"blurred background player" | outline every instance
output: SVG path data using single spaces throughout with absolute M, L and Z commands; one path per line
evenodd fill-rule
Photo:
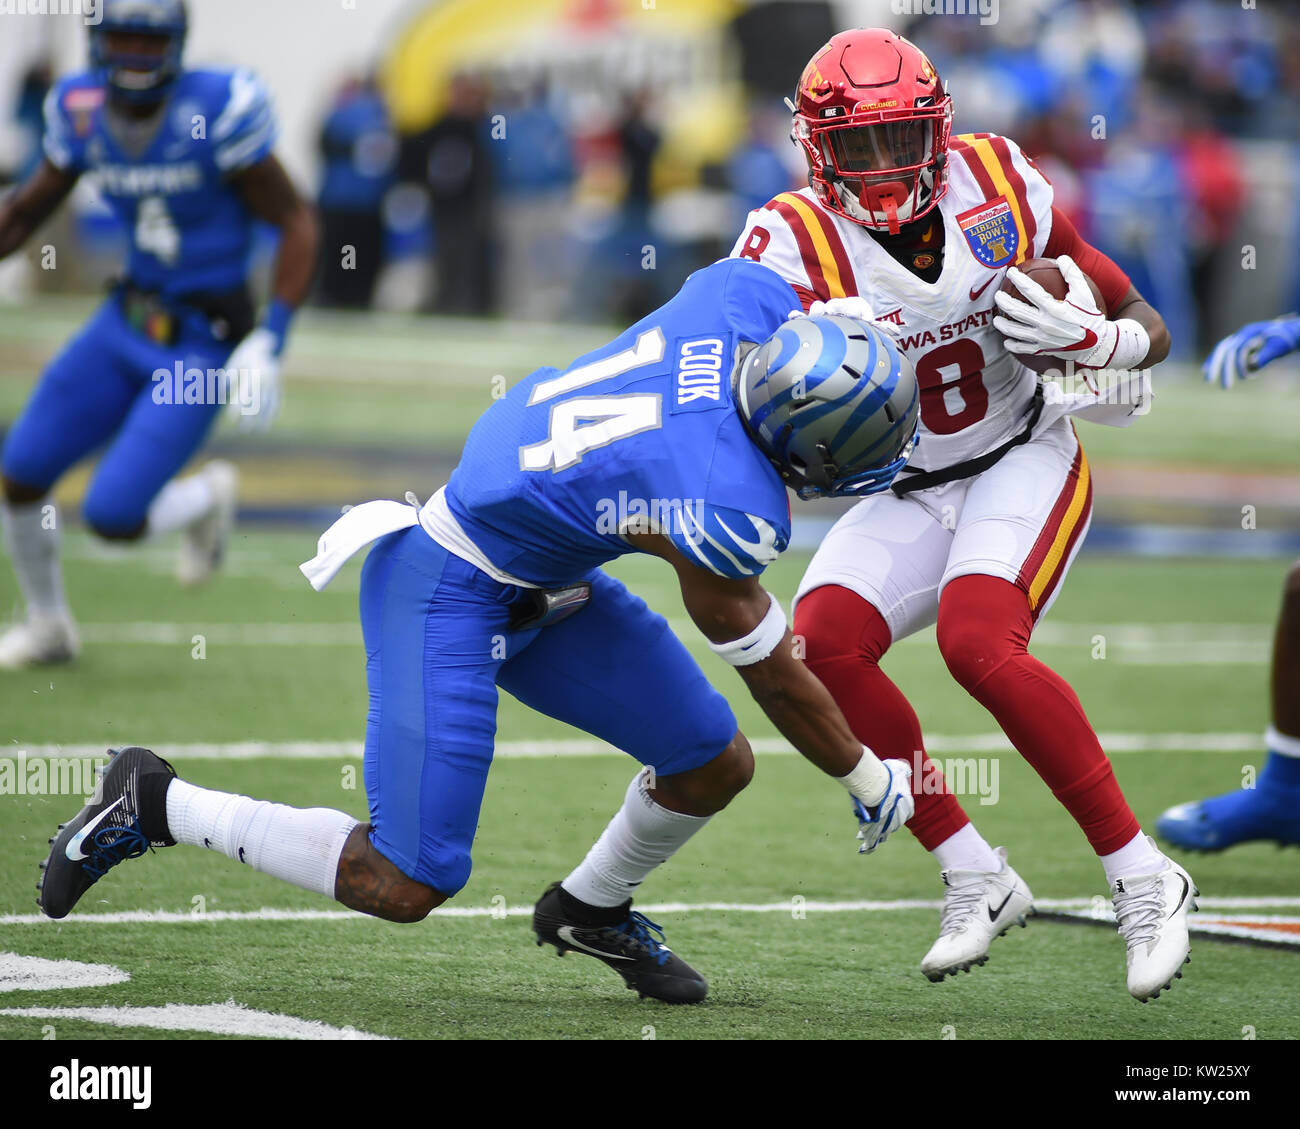
M 422 508 L 382 500 L 353 508 L 320 537 L 318 555 L 301 568 L 316 589 L 325 587 L 349 558 L 374 541 L 362 572 L 361 601 L 370 701 L 365 748 L 369 825 L 331 808 L 301 810 L 194 786 L 149 751 L 133 747 L 115 756 L 96 798 L 52 840 L 39 897 L 43 912 L 60 919 L 108 868 L 155 845 L 199 845 L 378 917 L 400 922 L 418 921 L 465 886 L 494 748 L 499 687 L 531 708 L 592 734 L 641 761 L 620 809 L 579 867 L 540 898 L 532 922 L 539 943 L 600 958 L 645 997 L 695 1003 L 706 995 L 706 980 L 664 945 L 660 928 L 630 908 L 640 884 L 746 787 L 753 772 L 753 753 L 730 708 L 662 618 L 600 567 L 627 553 L 648 553 L 674 567 L 686 609 L 716 655 L 735 667 L 765 714 L 798 751 L 850 791 L 865 850 L 873 849 L 911 814 L 910 769 L 904 760 L 883 763 L 859 743 L 822 684 L 798 660 L 780 603 L 759 581 L 790 540 L 787 484 L 805 497 L 861 496 L 886 489 L 910 453 L 917 426 L 918 392 L 912 369 L 878 330 L 847 318 L 789 318 L 798 300 L 777 274 L 752 263 L 725 259 L 691 276 L 673 301 L 563 370 L 542 367 L 517 384 L 473 426 L 457 470 Z
M 1166 811 L 1157 822 L 1157 832 L 1172 844 L 1187 850 L 1216 851 L 1244 842 L 1263 840 L 1300 845 L 1300 562 L 1293 564 L 1285 581 L 1282 608 L 1276 625 L 1271 662 L 1271 723 L 1264 735 L 1269 756 L 1253 787 L 1199 801 L 1180 804 Z M 1221 341 L 1204 364 L 1205 379 L 1227 389 L 1276 360 L 1300 349 L 1300 316 L 1293 314 L 1273 320 L 1249 324 Z
M 889 757 L 915 758 L 916 813 L 908 826 L 939 863 L 947 889 L 939 938 L 921 964 L 932 981 L 984 961 L 992 939 L 1023 918 L 1033 900 L 1027 885 L 973 826 L 925 754 L 920 724 L 910 703 L 878 665 L 890 644 L 936 622 L 938 647 L 954 679 L 987 710 L 1080 826 L 1102 862 L 1127 950 L 1129 990 L 1139 1000 L 1155 996 L 1177 976 L 1187 956 L 1192 880 L 1143 833 L 1073 689 L 1026 649 L 1035 625 L 1057 596 L 1091 521 L 1091 472 L 1070 420 L 1044 403 L 1040 381 L 1015 355 L 1058 356 L 1092 368 L 1145 369 L 1166 358 L 1170 341 L 1162 319 L 1117 267 L 1084 241 L 1054 205 L 1051 185 L 1013 141 L 992 133 L 950 137 L 953 100 L 928 57 L 912 43 L 887 29 L 867 28 L 837 34 L 810 60 L 798 83 L 793 136 L 807 157 L 810 188 L 783 194 L 753 212 L 732 254 L 774 267 L 812 310 L 860 307 L 888 327 L 915 368 L 921 389 L 921 428 L 916 453 L 891 492 L 857 503 L 824 539 L 798 589 L 794 630 L 806 640 L 808 665 L 826 684 L 865 744 Z M 1014 267 L 1041 255 L 1058 259 L 1071 290 L 1058 302 Z M 1082 272 L 1098 281 L 1107 309 L 1097 309 Z M 998 292 L 1008 273 L 1025 302 Z M 1119 404 L 1115 414 L 1127 420 L 1137 405 Z
M 293 311 L 306 294 L 315 256 L 316 222 L 272 153 L 277 130 L 267 94 L 258 79 L 245 70 L 185 70 L 181 62 L 188 17 L 182 0 L 104 0 L 101 21 L 90 28 L 91 67 L 59 80 L 45 100 L 44 156 L 34 173 L 0 206 L 0 258 L 16 250 L 67 197 L 82 174 L 93 174 L 113 214 L 131 233 L 125 273 L 84 329 L 50 363 L 23 411 L 7 433 L 1 458 L 5 540 L 26 606 L 26 617 L 0 637 L 0 668 L 70 660 L 78 651 L 78 635 L 64 592 L 58 557 L 60 528 L 48 495 L 63 473 L 85 456 L 106 445 L 82 506 L 86 523 L 98 536 L 125 541 L 177 529 L 186 533 L 177 576 L 185 584 L 201 582 L 218 562 L 236 509 L 234 467 L 219 461 L 184 479 L 172 479 L 201 446 L 225 402 L 249 425 L 267 427 L 278 409 L 278 360 Z M 253 223 L 259 218 L 279 228 L 281 240 L 269 306 L 258 324 L 246 284 Z M 218 370 L 233 372 L 228 390 Z

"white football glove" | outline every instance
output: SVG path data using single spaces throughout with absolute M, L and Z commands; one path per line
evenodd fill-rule
M 1025 300 L 1021 301 L 999 290 L 994 299 L 1004 316 L 995 317 L 992 322 L 1006 340 L 1006 349 L 1015 354 L 1053 357 L 1074 362 L 1076 366 L 1095 368 L 1130 368 L 1145 358 L 1150 346 L 1149 335 L 1141 325 L 1132 319 L 1111 320 L 1099 309 L 1083 272 L 1067 255 L 1055 259 L 1068 286 L 1066 298 L 1058 300 L 1016 267 L 1009 268 L 1007 276 Z
M 279 409 L 281 397 L 280 362 L 276 352 L 277 338 L 269 328 L 257 327 L 244 337 L 231 353 L 224 366 L 227 371 L 227 413 L 238 421 L 239 429 L 247 431 L 265 431 L 270 427 Z
M 857 837 L 861 842 L 858 853 L 871 853 L 895 831 L 902 827 L 913 815 L 915 806 L 911 788 L 912 768 L 905 760 L 893 758 L 881 762 L 889 770 L 890 778 L 884 798 L 872 811 L 857 796 L 852 797 L 853 810 L 859 821 L 860 827 Z
M 878 321 L 868 301 L 860 296 L 851 296 L 814 301 L 806 312 L 801 310 L 793 312 L 790 317 L 846 316 L 870 323 L 892 338 L 897 338 L 900 332 L 899 327 L 892 322 Z

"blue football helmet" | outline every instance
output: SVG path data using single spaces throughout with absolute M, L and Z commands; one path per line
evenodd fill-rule
M 884 333 L 870 323 L 842 315 L 793 318 L 743 358 L 736 370 L 736 401 L 748 432 L 800 498 L 868 496 L 886 490 L 906 463 L 916 443 L 919 420 L 919 387 L 911 364 Z
M 104 79 L 115 99 L 138 104 L 147 104 L 161 101 L 182 70 L 181 60 L 188 23 L 184 0 L 101 0 L 99 23 L 90 27 L 90 53 L 92 65 L 104 74 Z M 108 41 L 113 33 L 127 33 L 157 37 L 166 43 L 161 53 L 131 53 L 113 49 Z

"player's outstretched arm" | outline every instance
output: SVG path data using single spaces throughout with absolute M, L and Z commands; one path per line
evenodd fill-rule
M 882 762 L 857 739 L 827 689 L 795 655 L 792 636 L 777 603 L 755 576 L 738 579 L 720 576 L 691 562 L 664 536 L 652 534 L 629 535 L 627 539 L 639 549 L 667 560 L 677 571 L 685 609 L 719 655 L 736 667 L 760 707 L 781 733 L 805 758 L 844 785 L 861 807 L 863 850 L 871 850 L 910 818 L 913 810 L 909 766 L 903 761 Z
M 1272 320 L 1250 323 L 1220 341 L 1204 364 L 1203 371 L 1207 382 L 1216 382 L 1226 389 L 1258 371 L 1273 361 L 1300 348 L 1300 315 L 1290 314 Z
M 302 198 L 273 154 L 233 174 L 231 181 L 249 211 L 280 230 L 280 242 L 273 274 L 272 297 L 261 324 L 239 343 L 226 361 L 226 369 L 233 373 L 235 393 L 231 395 L 229 411 L 238 418 L 241 427 L 251 430 L 266 430 L 278 411 L 280 400 L 279 360 L 293 312 L 306 299 L 314 270 L 319 239 L 318 225 L 314 209 Z
M 61 170 L 45 158 L 30 177 L 0 203 L 0 260 L 23 245 L 27 239 L 57 208 L 72 190 L 79 176 L 78 172 Z
M 277 158 L 272 155 L 234 175 L 231 182 L 250 211 L 280 230 L 280 244 L 273 274 L 272 295 L 291 309 L 296 309 L 306 298 L 314 271 L 319 240 L 318 224 L 314 208 L 299 194 Z

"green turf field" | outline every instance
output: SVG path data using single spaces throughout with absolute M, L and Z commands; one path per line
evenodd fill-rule
M 49 834 L 80 807 L 80 798 L 5 792 L 22 753 L 66 755 L 135 742 L 159 747 L 196 783 L 301 805 L 326 805 L 366 814 L 358 753 L 366 706 L 355 562 L 322 594 L 313 593 L 295 567 L 313 554 L 319 528 L 242 526 L 223 574 L 197 593 L 179 590 L 171 577 L 174 544 L 108 548 L 71 529 L 64 568 L 86 648 L 70 668 L 0 677 L 0 953 L 115 966 L 131 979 L 101 986 L 0 992 L 0 1038 L 212 1037 L 213 1029 L 160 1031 L 179 1005 L 234 1005 L 219 1022 L 257 1011 L 398 1038 L 1130 1038 L 1300 1038 L 1295 998 L 1300 952 L 1195 938 L 1189 975 L 1159 1001 L 1139 1006 L 1124 990 L 1124 946 L 1112 927 L 1039 920 L 995 943 L 988 966 L 938 986 L 925 981 L 917 965 L 936 935 L 942 887 L 931 859 L 906 835 L 860 858 L 844 792 L 783 747 L 734 674 L 695 640 L 664 565 L 634 559 L 612 570 L 672 619 L 760 748 L 755 783 L 643 888 L 672 945 L 711 979 L 709 1001 L 689 1010 L 639 1001 L 599 963 L 535 948 L 526 915 L 544 885 L 571 870 L 621 801 L 632 765 L 577 733 L 505 700 L 470 886 L 447 908 L 416 927 L 375 922 L 215 856 L 183 847 L 124 864 L 103 880 L 64 924 L 37 919 L 34 884 Z M 1033 648 L 1075 686 L 1108 747 L 1131 805 L 1147 827 L 1170 804 L 1239 786 L 1245 766 L 1261 763 L 1270 634 L 1286 560 L 1139 559 L 1082 555 Z M 563 363 L 606 338 L 606 331 L 493 326 L 453 323 L 306 314 L 294 328 L 285 412 L 267 440 L 218 435 L 221 450 L 241 463 L 246 507 L 332 505 L 432 488 L 493 391 L 542 363 Z M 933 756 L 971 762 L 991 786 L 964 801 L 990 843 L 1003 844 L 1043 906 L 1087 910 L 1106 892 L 1101 871 L 1076 828 L 979 707 L 951 682 L 929 632 L 897 645 L 886 665 L 918 709 Z M 1228 394 L 1204 387 L 1193 372 L 1170 370 L 1152 415 L 1129 432 L 1090 427 L 1083 436 L 1098 477 L 1098 513 L 1106 474 L 1211 468 L 1240 476 L 1243 493 L 1218 499 L 1235 528 L 1238 504 L 1260 502 L 1260 527 L 1287 527 L 1271 504 L 1293 508 L 1300 391 L 1293 380 L 1258 381 Z M 1233 913 L 1300 915 L 1300 853 L 1259 845 L 1185 861 L 1202 888 L 1203 919 Z M 0 312 L 0 420 L 13 420 L 40 368 L 89 308 L 84 301 L 46 301 Z M 808 557 L 794 552 L 770 569 L 770 586 L 787 604 Z M 107 1014 L 34 1009 L 163 1009 L 111 1025 Z M 17 601 L 8 566 L 0 567 L 0 617 Z M 82 468 L 60 486 L 60 501 L 74 505 L 86 481 Z M 647 725 L 674 703 L 646 702 Z
M 503 699 L 499 757 L 489 784 L 471 883 L 454 904 L 480 916 L 435 915 L 419 926 L 397 926 L 358 917 L 296 921 L 218 920 L 264 907 L 330 911 L 334 904 L 185 846 L 122 865 L 90 893 L 78 912 L 173 911 L 185 921 L 114 924 L 33 922 L 36 864 L 55 825 L 81 805 L 70 797 L 0 795 L 0 914 L 0 951 L 119 966 L 132 979 L 106 987 L 9 993 L 3 1007 L 132 1007 L 226 1003 L 394 1037 L 683 1038 L 693 1037 L 836 1038 L 1240 1038 L 1244 1026 L 1267 1038 L 1300 1037 L 1293 995 L 1300 953 L 1197 940 L 1188 977 L 1155 1003 L 1139 1006 L 1124 991 L 1124 948 L 1113 929 L 1036 921 L 996 942 L 988 965 L 943 986 L 927 983 L 916 966 L 937 931 L 935 908 L 798 909 L 806 903 L 937 901 L 943 892 L 929 856 L 905 836 L 868 858 L 855 855 L 854 825 L 841 790 L 791 753 L 762 752 L 754 785 L 645 885 L 642 902 L 716 906 L 660 913 L 671 942 L 712 980 L 707 1004 L 684 1010 L 637 1000 L 599 963 L 534 948 L 525 913 L 543 887 L 575 864 L 620 802 L 631 766 L 616 754 L 540 755 L 532 742 L 583 737 Z M 313 549 L 306 532 L 241 534 L 227 573 L 197 594 L 174 588 L 164 545 L 133 558 L 71 538 L 68 568 L 73 603 L 85 609 L 86 655 L 76 667 L 0 680 L 0 711 L 11 748 L 52 745 L 326 742 L 313 758 L 216 759 L 176 753 L 179 770 L 198 783 L 303 805 L 330 805 L 364 816 L 364 795 L 353 750 L 327 744 L 360 740 L 365 710 L 363 659 L 355 620 L 356 564 L 324 594 L 314 594 L 294 569 Z M 1145 736 L 1222 734 L 1238 751 L 1115 752 L 1116 771 L 1140 819 L 1150 824 L 1166 804 L 1234 786 L 1257 755 L 1241 748 L 1264 723 L 1267 637 L 1284 563 L 1148 562 L 1085 556 L 1045 626 L 1038 652 L 1075 684 L 1097 728 L 1126 749 Z M 966 803 L 990 842 L 1004 843 L 1039 899 L 1087 901 L 1106 892 L 1100 871 L 1078 832 L 1018 755 L 997 755 L 997 803 Z M 952 683 L 927 637 L 898 645 L 888 665 L 919 711 L 937 755 L 971 755 L 967 738 L 992 735 L 992 721 Z M 1300 856 L 1265 845 L 1187 861 L 1206 898 L 1280 899 L 1272 913 L 1293 913 L 1300 890 Z M 114 1037 L 133 1031 L 78 1019 L 0 1015 L 0 1037 Z M 779 744 L 731 671 L 703 651 L 684 624 L 680 629 L 763 749 Z M 667 615 L 678 615 L 666 569 L 638 560 L 616 570 Z M 787 599 L 804 562 L 796 557 L 774 567 L 771 586 Z M 672 703 L 647 703 L 648 724 Z

